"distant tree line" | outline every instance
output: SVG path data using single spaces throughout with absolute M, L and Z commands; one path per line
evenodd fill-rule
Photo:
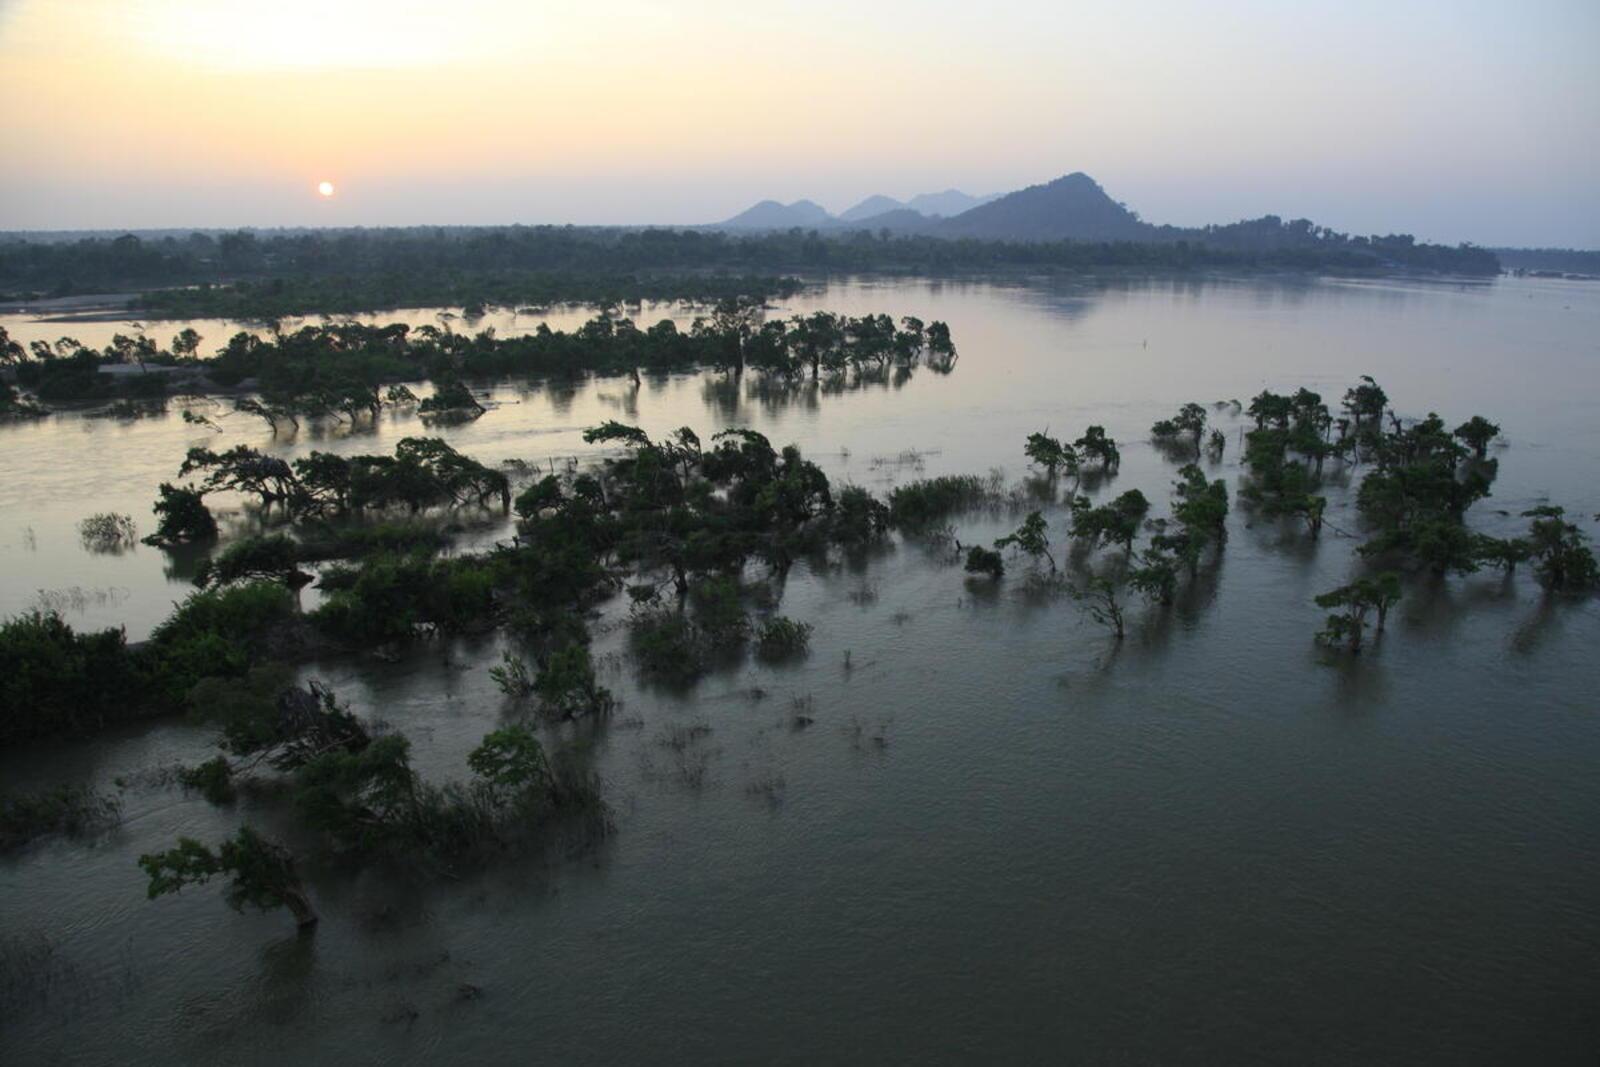
M 1499 273 L 1499 260 L 1485 248 L 1420 244 L 1411 235 L 1348 236 L 1296 219 L 1265 218 L 1202 229 L 1157 228 L 1150 242 L 1030 242 L 892 235 L 889 231 L 828 234 L 803 229 L 743 235 L 697 229 L 606 229 L 551 226 L 459 229 L 423 228 L 266 234 L 244 231 L 146 240 L 132 234 L 54 242 L 22 239 L 0 241 L 0 290 L 48 295 L 207 284 L 227 289 L 146 296 L 145 310 L 152 315 L 243 314 L 269 316 L 368 309 L 387 306 L 726 296 L 726 286 L 753 289 L 777 284 L 772 277 L 736 280 L 692 277 L 703 272 L 894 272 L 934 274 L 1014 268 L 1184 270 L 1213 268 L 1366 271 L 1397 269 L 1488 275 Z

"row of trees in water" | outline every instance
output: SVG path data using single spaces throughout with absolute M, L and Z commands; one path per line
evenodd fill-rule
M 220 388 L 250 387 L 255 394 L 239 399 L 237 407 L 277 425 L 330 416 L 353 420 L 374 416 L 386 406 L 416 405 L 424 414 L 476 414 L 484 409 L 463 382 L 508 377 L 573 377 L 587 374 L 640 376 L 705 367 L 740 374 L 747 370 L 787 381 L 832 379 L 849 373 L 877 373 L 926 365 L 941 373 L 952 369 L 958 356 L 946 323 L 876 314 L 853 317 L 822 311 L 769 320 L 759 299 L 727 299 L 683 330 L 669 317 L 644 330 L 609 309 L 570 333 L 541 325 L 529 335 L 500 337 L 490 328 L 471 335 L 436 326 L 338 324 L 305 326 L 292 332 L 239 332 L 209 358 L 199 357 L 203 337 L 187 328 L 164 350 L 148 337 L 119 334 L 101 351 L 65 337 L 52 344 L 37 340 L 26 349 L 0 331 L 0 361 L 43 402 L 106 399 L 120 392 L 161 396 L 170 388 L 163 374 L 124 375 L 131 387 L 99 372 L 102 366 L 135 364 L 143 368 L 193 367 Z M 435 394 L 420 401 L 401 382 L 433 381 Z

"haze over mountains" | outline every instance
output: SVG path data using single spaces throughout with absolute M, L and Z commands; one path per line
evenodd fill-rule
M 920 194 L 905 202 L 882 194 L 870 196 L 835 216 L 811 200 L 799 200 L 787 205 L 774 200 L 764 200 L 732 218 L 717 224 L 713 228 L 737 230 L 787 229 L 793 226 L 827 228 L 848 224 L 869 225 L 873 228 L 892 221 L 905 226 L 915 226 L 919 220 L 924 222 L 957 215 L 999 198 L 1001 194 L 973 196 L 953 188 L 941 192 Z

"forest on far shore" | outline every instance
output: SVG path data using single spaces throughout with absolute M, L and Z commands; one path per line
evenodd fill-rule
M 828 234 L 798 229 L 743 235 L 692 229 L 614 229 L 559 226 L 196 233 L 145 238 L 132 234 L 53 240 L 0 237 L 0 293 L 19 300 L 146 289 L 136 308 L 147 317 L 271 317 L 417 306 L 583 302 L 602 296 L 619 302 L 646 299 L 714 300 L 730 295 L 781 291 L 785 274 L 901 273 L 935 276 L 977 272 L 1299 270 L 1339 273 L 1428 272 L 1486 276 L 1499 273 L 1501 263 L 1488 249 L 1423 244 L 1408 235 L 1352 237 L 1271 216 L 1227 228 L 1228 239 L 1159 242 L 1019 241 L 891 235 L 888 231 Z

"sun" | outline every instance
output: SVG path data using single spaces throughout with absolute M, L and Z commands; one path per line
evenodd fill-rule
M 335 193 L 335 186 L 331 181 L 323 180 L 317 185 L 317 191 L 322 198 L 331 198 Z

